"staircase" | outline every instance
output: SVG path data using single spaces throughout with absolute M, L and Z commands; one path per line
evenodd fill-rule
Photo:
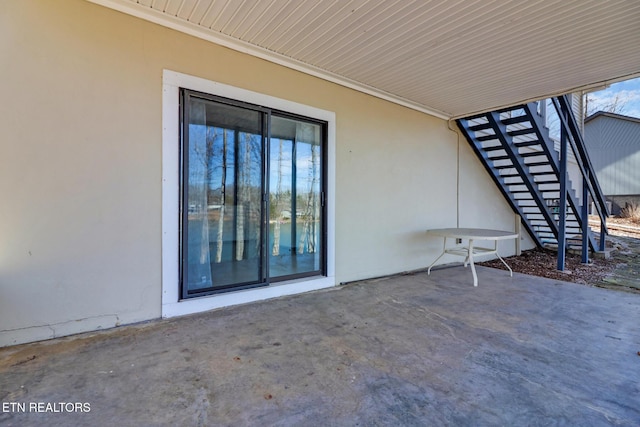
M 606 230 L 606 204 L 584 146 L 582 137 L 566 97 L 559 97 L 552 100 L 558 113 L 562 135 L 560 153 L 555 150 L 542 116 L 538 113 L 536 102 L 456 120 L 457 124 L 490 175 L 514 211 L 521 216 L 523 225 L 539 247 L 558 247 L 559 255 L 567 249 L 580 249 L 583 254 L 583 262 L 587 262 L 589 249 L 594 251 L 603 250 Z M 567 175 L 567 160 L 570 148 L 582 173 L 582 206 Z M 601 234 L 598 241 L 588 227 L 587 201 L 591 197 L 601 221 Z M 561 268 L 559 259 L 559 270 L 564 268 L 564 254 Z

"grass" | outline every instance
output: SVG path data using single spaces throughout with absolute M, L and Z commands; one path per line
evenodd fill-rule
M 640 224 L 640 206 L 636 203 L 625 203 L 625 208 L 621 209 L 620 216 L 622 218 L 626 218 L 637 224 Z

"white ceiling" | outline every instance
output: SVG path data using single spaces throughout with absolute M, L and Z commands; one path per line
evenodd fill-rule
M 456 117 L 613 82 L 640 75 L 640 0 L 431 0 L 89 0 L 96 3 L 172 28 L 423 111 L 447 118 Z

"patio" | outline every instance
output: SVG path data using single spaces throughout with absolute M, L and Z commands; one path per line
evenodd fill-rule
M 516 274 L 511 278 L 503 271 L 478 266 L 479 288 L 473 288 L 469 270 L 459 266 L 412 274 L 359 282 L 338 288 L 242 306 L 166 321 L 158 321 L 51 341 L 0 349 L 0 394 L 3 404 L 0 425 L 57 425 L 441 425 L 638 425 L 640 421 L 640 322 L 640 295 Z M 52 412 L 30 412 L 30 404 L 37 403 L 89 403 L 90 412 Z M 8 404 L 25 403 L 25 412 Z

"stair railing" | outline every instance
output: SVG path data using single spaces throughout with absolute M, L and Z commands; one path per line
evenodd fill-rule
M 605 236 L 607 232 L 606 225 L 606 218 L 609 214 L 605 199 L 596 176 L 595 171 L 590 160 L 580 131 L 568 100 L 567 95 L 562 96 L 551 99 L 560 120 L 561 130 L 565 132 L 567 136 L 567 141 L 573 152 L 578 166 L 581 172 L 583 179 L 583 225 L 584 235 L 587 236 L 588 224 L 587 210 L 586 208 L 588 195 L 590 195 L 600 220 L 600 231 L 599 248 L 602 252 L 605 247 Z M 586 260 L 585 256 L 587 251 L 583 250 L 583 260 Z

